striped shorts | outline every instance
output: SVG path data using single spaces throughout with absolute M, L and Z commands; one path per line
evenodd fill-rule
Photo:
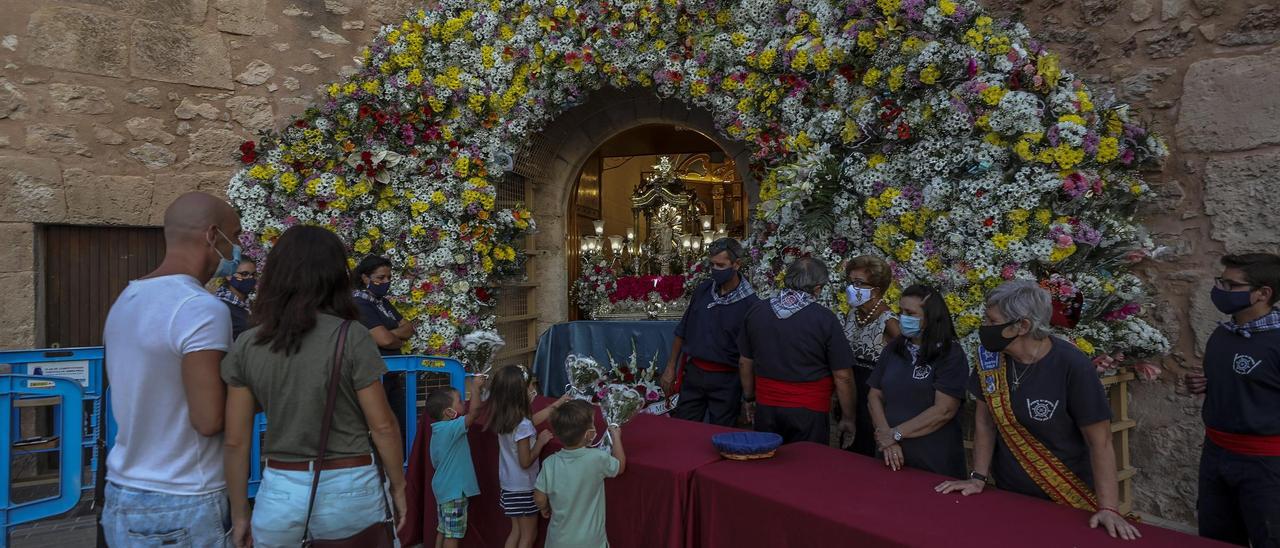
M 517 517 L 536 516 L 539 512 L 533 497 L 533 491 L 513 491 L 501 490 L 500 504 L 504 514 L 509 517 Z

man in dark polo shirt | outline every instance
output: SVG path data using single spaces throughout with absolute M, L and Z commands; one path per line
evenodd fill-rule
M 842 434 L 852 437 L 855 430 L 855 391 L 852 370 L 854 356 L 837 315 L 815 301 L 820 290 L 829 280 L 828 270 L 820 261 L 804 256 L 787 267 L 784 279 L 785 289 L 768 301 L 760 301 L 750 307 L 738 339 L 740 355 L 740 374 L 746 408 L 755 405 L 754 420 L 756 430 L 781 434 L 785 443 L 804 441 L 828 444 L 830 432 L 828 420 L 832 391 L 836 393 L 842 412 L 839 428 Z
M 1206 432 L 1199 473 L 1199 532 L 1200 536 L 1253 547 L 1280 547 L 1280 312 L 1274 307 L 1280 298 L 1280 256 L 1262 253 L 1225 256 L 1221 262 L 1225 268 L 1212 289 L 1212 301 L 1222 313 L 1230 315 L 1231 320 L 1222 322 L 1206 344 L 1203 375 L 1188 375 L 1187 382 L 1193 393 L 1206 393 L 1202 414 Z
M 714 424 L 733 426 L 739 415 L 742 391 L 737 368 L 739 358 L 737 337 L 748 308 L 758 300 L 751 285 L 739 272 L 742 265 L 743 249 L 739 242 L 730 238 L 721 238 L 707 247 L 711 265 L 711 279 L 704 281 L 693 292 L 690 303 L 676 329 L 672 352 L 661 380 L 665 392 L 671 394 L 681 365 L 683 372 L 678 405 L 671 415 L 686 420 L 701 421 L 705 419 Z

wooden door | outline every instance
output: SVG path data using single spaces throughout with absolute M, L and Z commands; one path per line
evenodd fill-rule
M 154 270 L 163 258 L 165 246 L 162 228 L 106 227 L 49 225 L 43 229 L 43 280 L 44 326 L 43 347 L 101 346 L 103 326 L 110 306 L 131 280 L 136 279 Z

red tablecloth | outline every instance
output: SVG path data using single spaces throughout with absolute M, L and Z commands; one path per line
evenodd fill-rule
M 627 457 L 626 471 L 620 476 L 606 481 L 607 528 L 611 546 L 617 548 L 658 546 L 677 548 L 685 545 L 690 497 L 689 489 L 694 470 L 721 459 L 709 441 L 713 434 L 730 430 L 722 427 L 642 414 L 623 427 L 623 439 Z M 464 546 L 502 546 L 510 530 L 510 521 L 499 508 L 498 449 L 496 434 L 484 431 L 479 420 L 468 434 L 481 494 L 470 499 L 469 526 Z M 433 472 L 428 451 L 431 432 L 428 419 L 423 418 L 411 452 L 407 491 L 409 501 L 408 522 L 400 535 L 404 545 L 434 541 L 436 523 L 435 504 L 429 483 Z M 544 458 L 562 447 L 554 441 L 541 453 Z M 533 406 L 540 409 L 555 400 L 540 397 Z M 596 413 L 597 430 L 604 431 L 603 419 Z M 540 539 L 545 535 L 546 520 L 540 520 Z
M 764 546 L 969 546 L 986 548 L 1007 546 L 1066 547 L 1123 546 L 1176 546 L 1180 548 L 1223 545 L 1156 527 L 1139 525 L 1143 538 L 1133 543 L 1112 539 L 1103 531 L 1087 528 L 1088 513 L 992 488 L 977 496 L 939 495 L 932 488 L 946 478 L 910 469 L 892 472 L 874 459 L 810 443 L 784 445 L 773 459 L 750 462 L 724 461 L 702 467 L 694 474 L 692 512 L 689 544 L 701 548 Z

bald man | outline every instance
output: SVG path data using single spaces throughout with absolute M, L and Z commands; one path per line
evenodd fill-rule
M 240 224 L 236 211 L 224 201 L 208 194 L 192 192 L 178 197 L 164 213 L 166 252 L 160 267 L 142 278 L 131 282 L 112 306 L 105 325 L 106 368 L 112 387 L 112 412 L 119 428 L 114 447 L 107 457 L 107 482 L 101 528 L 110 546 L 224 546 L 230 518 L 223 473 L 222 431 L 226 389 L 219 375 L 219 364 L 233 337 L 228 309 L 203 287 L 214 275 L 228 276 L 238 264 Z

